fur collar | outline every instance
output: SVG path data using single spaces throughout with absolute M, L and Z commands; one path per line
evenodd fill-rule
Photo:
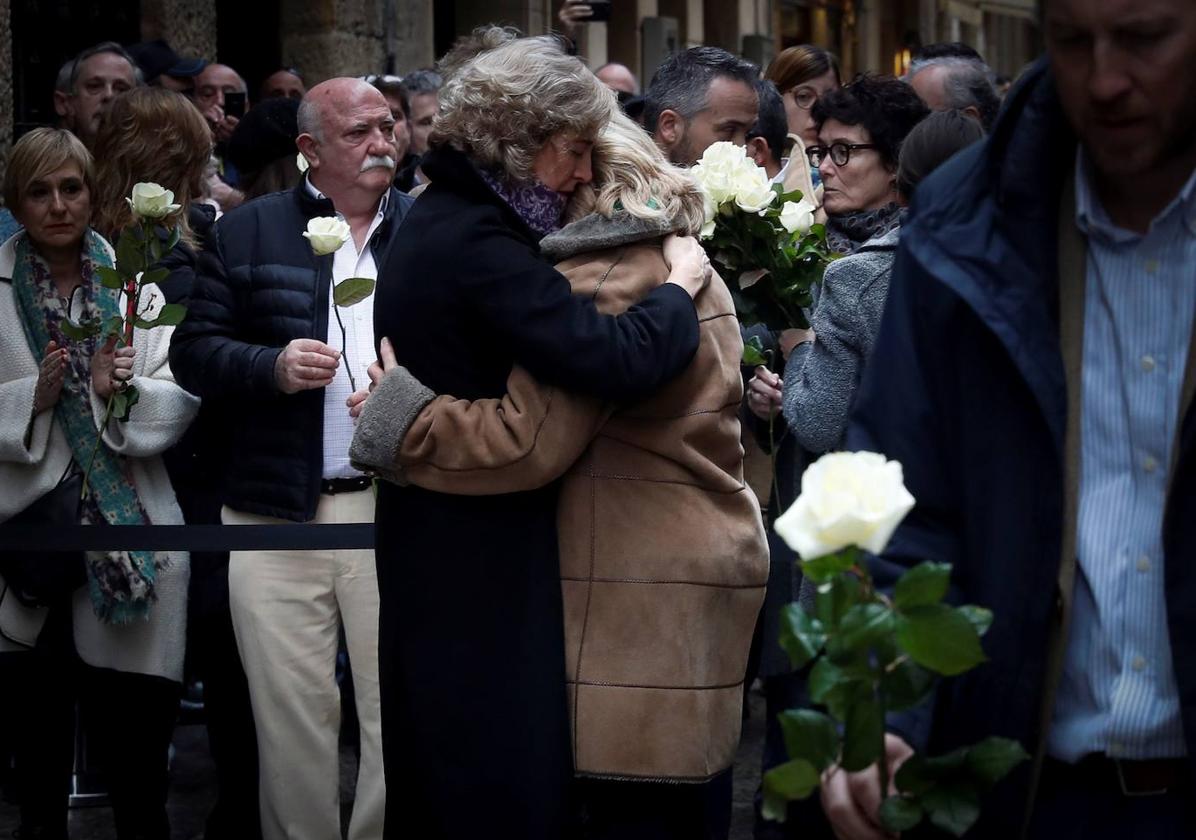
M 543 255 L 553 262 L 559 262 L 579 254 L 605 249 L 664 236 L 676 230 L 675 224 L 667 219 L 643 219 L 624 212 L 617 212 L 610 218 L 594 213 L 569 224 L 541 240 L 540 245 Z

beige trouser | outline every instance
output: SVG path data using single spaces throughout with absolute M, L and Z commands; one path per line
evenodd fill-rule
M 264 840 L 338 840 L 340 836 L 338 737 L 342 712 L 334 673 L 340 622 L 344 624 L 360 724 L 361 757 L 348 840 L 380 840 L 383 833 L 385 791 L 382 760 L 378 670 L 378 628 L 379 600 L 373 550 L 231 552 L 229 573 L 231 611 L 238 647 L 248 680 L 259 748 L 261 820 Z M 314 524 L 373 522 L 374 494 L 369 491 L 320 496 Z M 283 520 L 223 508 L 224 524 L 283 524 Z

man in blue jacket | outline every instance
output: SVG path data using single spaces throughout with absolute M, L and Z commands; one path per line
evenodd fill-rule
M 262 524 L 292 521 L 332 524 L 373 521 L 374 497 L 370 480 L 350 466 L 348 451 L 354 428 L 349 406 L 365 397 L 368 366 L 375 358 L 371 296 L 355 306 L 336 306 L 333 287 L 351 278 L 376 279 L 412 200 L 392 188 L 395 167 L 394 122 L 382 93 L 360 80 L 339 78 L 317 85 L 305 96 L 298 114 L 298 146 L 311 168 L 295 189 L 261 197 L 220 218 L 200 259 L 187 319 L 172 338 L 171 367 L 179 382 L 221 413 L 228 423 L 222 488 L 224 524 Z M 380 839 L 385 807 L 378 686 L 378 592 L 373 550 L 231 552 L 229 571 L 230 604 L 238 648 L 248 677 L 259 746 L 262 835 L 266 840 L 317 840 L 341 836 L 337 763 L 340 699 L 334 676 L 339 626 L 343 626 L 352 668 L 361 734 L 361 757 L 349 840 Z
M 993 608 L 996 619 L 984 642 L 991 661 L 963 677 L 944 681 L 929 707 L 890 721 L 889 755 L 899 762 L 912 745 L 936 755 L 994 734 L 1018 739 L 1034 756 L 986 799 L 974 837 L 1149 838 L 1196 836 L 1196 415 L 1190 406 L 1196 385 L 1196 71 L 1196 4 L 1189 0 L 1046 0 L 1043 19 L 1049 55 L 1013 91 L 989 141 L 958 156 L 922 184 L 903 232 L 884 321 L 859 397 L 849 442 L 900 460 L 917 504 L 876 566 L 881 575 L 926 559 L 953 563 L 953 597 Z M 842 840 L 880 838 L 876 773 L 831 773 L 822 791 L 824 807 Z

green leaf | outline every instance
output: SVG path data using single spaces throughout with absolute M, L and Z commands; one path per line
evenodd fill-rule
M 826 658 L 821 658 L 813 667 L 810 672 L 808 682 L 808 688 L 811 700 L 817 703 L 824 703 L 829 693 L 838 685 L 849 677 L 844 670 Z
M 351 277 L 334 286 L 333 297 L 335 305 L 343 307 L 348 307 L 356 304 L 368 298 L 373 292 L 376 284 L 374 280 L 358 277 Z
M 129 418 L 132 408 L 139 400 L 139 393 L 136 386 L 131 385 L 123 391 L 116 392 L 113 396 L 111 418 L 119 422 L 126 422 Z
M 96 270 L 98 274 L 103 287 L 111 289 L 123 289 L 124 285 L 124 280 L 120 272 L 113 268 L 106 266 L 96 266 Z
M 821 651 L 826 641 L 826 635 L 821 622 L 811 616 L 797 603 L 791 603 L 782 608 L 781 619 L 780 645 L 788 654 L 794 669 L 801 668 Z
M 160 267 L 147 271 L 141 276 L 140 281 L 141 285 L 156 284 L 161 282 L 169 277 L 170 273 L 169 269 Z
M 972 624 L 979 636 L 984 636 L 991 626 L 993 619 L 993 614 L 991 610 L 973 605 L 966 605 L 961 607 L 957 608 Z
M 905 660 L 884 675 L 881 682 L 881 689 L 888 711 L 899 711 L 919 705 L 933 690 L 936 679 L 935 675 L 912 660 Z
M 884 724 L 883 711 L 876 697 L 870 693 L 859 697 L 848 707 L 845 722 L 841 766 L 849 772 L 857 772 L 865 769 L 879 760 L 883 749 Z
M 149 320 L 141 318 L 136 318 L 135 325 L 140 328 L 147 329 L 163 326 L 176 326 L 184 320 L 187 310 L 183 304 L 165 304 L 155 319 Z
M 100 329 L 100 325 L 98 320 L 92 319 L 81 322 L 77 324 L 65 318 L 60 322 L 60 327 L 64 335 L 68 338 L 74 341 L 83 341 L 99 333 Z
M 805 799 L 817 788 L 820 782 L 820 775 L 813 765 L 803 759 L 793 759 L 766 772 L 763 778 L 763 788 L 766 801 L 772 798 L 772 807 L 766 817 L 774 820 L 783 821 L 785 817 L 786 805 L 789 801 Z
M 855 604 L 847 610 L 838 626 L 839 641 L 847 650 L 860 651 L 874 644 L 884 636 L 893 632 L 895 617 L 891 609 L 881 604 Z
M 857 564 L 858 550 L 852 546 L 845 549 L 808 560 L 801 560 L 801 570 L 803 575 L 817 584 L 824 583 L 850 569 Z
M 806 759 L 820 773 L 835 762 L 838 758 L 840 746 L 838 729 L 834 720 L 823 713 L 807 709 L 791 709 L 780 713 L 778 717 L 788 755 L 792 758 Z
M 969 830 L 979 817 L 980 807 L 979 794 L 974 785 L 956 781 L 940 783 L 929 790 L 922 797 L 922 806 L 929 815 L 931 823 L 940 829 L 957 837 L 961 836 Z
M 852 575 L 841 575 L 818 586 L 815 601 L 817 618 L 827 626 L 837 625 L 849 607 L 856 603 L 859 597 L 860 587 L 860 580 Z
M 744 348 L 741 360 L 742 364 L 750 366 L 766 366 L 769 361 L 760 336 L 753 336 L 744 344 Z
M 910 830 L 919 824 L 923 817 L 923 810 L 917 799 L 907 796 L 889 796 L 882 804 L 879 810 L 879 816 L 882 826 L 891 832 L 897 833 Z
M 965 766 L 969 749 L 968 747 L 961 747 L 939 756 L 929 757 L 925 760 L 925 766 L 928 776 L 933 779 L 939 780 L 958 775 Z
M 986 660 L 975 627 L 963 612 L 943 604 L 911 608 L 897 618 L 897 631 L 899 644 L 916 662 L 938 673 L 950 676 L 965 672 Z
M 951 568 L 950 564 L 924 562 L 905 572 L 896 583 L 893 600 L 898 609 L 904 610 L 916 607 L 938 604 L 946 594 L 949 583 Z
M 115 336 L 122 336 L 124 329 L 124 320 L 122 315 L 115 315 L 110 317 L 104 322 L 103 329 L 103 336 L 107 338 Z
M 935 780 L 927 768 L 925 757 L 914 753 L 901 765 L 894 776 L 894 783 L 899 791 L 917 796 L 922 794 L 934 786 Z
M 1021 744 L 1014 740 L 994 736 L 985 739 L 971 747 L 967 752 L 966 764 L 973 775 L 988 785 L 994 784 L 1003 778 L 1019 764 L 1031 758 Z
M 142 242 L 135 227 L 130 227 L 121 233 L 118 242 L 116 251 L 117 261 L 117 266 L 121 274 L 126 277 L 135 275 L 145 269 L 144 257 L 142 249 Z
M 162 258 L 164 253 L 161 241 L 155 231 L 151 229 L 148 233 L 149 254 L 148 265 L 153 265 L 158 263 Z
M 171 230 L 163 250 L 168 253 L 174 249 L 181 239 L 181 229 L 178 225 Z

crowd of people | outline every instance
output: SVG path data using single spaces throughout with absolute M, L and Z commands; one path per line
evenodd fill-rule
M 808 703 L 807 680 L 777 643 L 785 605 L 813 601 L 794 554 L 769 527 L 801 492 L 801 471 L 826 451 L 868 448 L 900 461 L 917 505 L 872 567 L 881 584 L 923 559 L 953 564 L 951 597 L 994 609 L 985 665 L 937 690 L 932 702 L 890 717 L 883 741 L 890 771 L 918 750 L 938 754 L 994 733 L 1017 739 L 1035 756 L 986 798 L 973 837 L 1191 837 L 1196 691 L 1187 662 L 1192 626 L 1193 419 L 1196 203 L 1196 8 L 1184 0 L 1046 0 L 1042 24 L 1048 51 L 1005 93 L 981 56 L 965 44 L 927 44 L 904 76 L 842 77 L 836 56 L 813 44 L 784 49 L 765 69 L 713 46 L 671 54 L 644 87 L 622 64 L 588 69 L 575 47 L 591 5 L 567 0 L 558 17 L 566 38 L 485 26 L 459 41 L 432 69 L 315 82 L 281 67 L 253 90 L 233 67 L 178 55 L 164 42 L 94 45 L 62 66 L 53 97 L 60 123 L 21 136 L 8 158 L 0 252 L 0 528 L 45 521 L 125 525 L 374 524 L 373 549 L 186 551 L 100 550 L 53 558 L 66 578 L 54 595 L 32 593 L 0 562 L 0 758 L 14 768 L 23 838 L 68 838 L 67 789 L 79 731 L 103 766 L 119 840 L 166 840 L 171 740 L 182 697 L 199 684 L 219 786 L 206 837 L 278 840 L 493 837 L 604 840 L 726 840 L 730 831 L 733 764 L 748 688 L 759 680 L 766 704 L 764 770 L 787 761 L 781 711 Z M 801 190 L 835 253 L 807 314 L 809 325 L 743 325 L 698 239 L 710 203 L 688 170 L 719 140 L 737 145 L 785 191 Z M 160 256 L 157 294 L 187 309 L 177 328 L 138 324 L 127 340 L 77 336 L 71 324 L 119 317 L 120 297 L 108 281 L 122 235 L 139 224 L 127 196 L 139 181 L 172 191 L 177 242 Z M 792 805 L 784 824 L 758 818 L 755 837 L 881 840 L 879 772 L 830 769 L 816 798 Z M 354 800 L 343 827 L 338 752 L 346 734 L 358 753 Z M 357 305 L 339 305 L 333 289 L 364 278 L 375 290 Z M 134 385 L 138 397 L 126 421 L 106 422 L 106 405 Z M 747 477 L 769 449 L 776 472 L 754 489 Z M 742 367 L 745 340 L 768 351 L 770 366 Z M 317 247 L 314 224 L 344 225 L 332 247 Z

